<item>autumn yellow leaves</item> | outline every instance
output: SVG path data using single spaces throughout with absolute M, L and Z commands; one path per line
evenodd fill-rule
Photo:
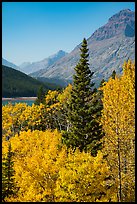
M 100 123 L 103 127 L 105 135 L 102 139 L 103 148 L 99 150 L 97 156 L 93 157 L 90 153 L 84 151 L 80 152 L 78 148 L 74 151 L 70 148 L 67 148 L 62 142 L 62 132 L 65 119 L 65 112 L 67 107 L 66 103 L 69 99 L 72 86 L 70 85 L 61 93 L 54 91 L 50 91 L 45 98 L 46 106 L 44 104 L 28 106 L 25 104 L 17 104 L 14 106 L 10 104 L 2 107 L 2 131 L 3 135 L 2 148 L 2 154 L 3 158 L 7 154 L 9 142 L 13 153 L 13 157 L 15 174 L 14 173 L 15 186 L 18 190 L 15 195 L 6 197 L 4 201 L 11 202 L 85 202 L 130 202 L 135 201 L 135 125 L 135 64 L 130 61 L 124 63 L 122 76 L 115 76 L 115 79 L 110 78 L 107 82 L 104 83 L 101 89 L 103 92 L 103 99 L 102 97 L 103 107 Z
M 57 130 L 53 131 L 47 130 L 46 132 L 37 130 L 33 131 L 28 130 L 20 133 L 20 136 L 16 135 L 10 139 L 11 146 L 14 153 L 14 167 L 15 173 L 14 177 L 16 182 L 16 185 L 19 189 L 16 195 L 12 197 L 7 198 L 6 201 L 31 202 L 29 201 L 36 202 L 43 201 L 47 202 L 68 201 L 94 201 L 100 198 L 102 193 L 102 199 L 108 199 L 105 197 L 107 190 L 107 186 L 104 180 L 109 176 L 109 169 L 107 165 L 106 161 L 103 161 L 103 156 L 101 152 L 99 152 L 97 157 L 92 157 L 89 153 L 81 152 L 77 149 L 75 152 L 70 149 L 68 151 L 65 145 L 61 145 L 61 134 Z M 3 154 L 5 154 L 8 148 L 7 147 L 9 142 L 5 141 L 3 144 Z
M 134 200 L 135 192 L 135 150 L 135 146 L 134 142 L 135 138 L 135 64 L 128 60 L 127 64 L 125 61 L 123 68 L 123 75 L 120 77 L 116 76 L 115 79 L 110 78 L 108 82 L 102 87 L 103 93 L 103 106 L 101 122 L 103 124 L 103 128 L 105 133 L 105 137 L 103 138 L 104 144 L 104 148 L 101 150 L 108 155 L 107 158 L 108 162 L 111 167 L 113 176 L 117 180 L 118 190 L 118 201 L 129 201 Z

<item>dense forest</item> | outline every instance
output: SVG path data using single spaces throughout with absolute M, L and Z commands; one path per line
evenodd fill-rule
M 123 74 L 119 77 L 114 71 L 108 81 L 102 81 L 98 89 L 94 88 L 94 84 L 91 79 L 94 73 L 90 71 L 88 61 L 88 50 L 86 38 L 84 39 L 80 49 L 81 53 L 79 62 L 75 68 L 75 73 L 73 77 L 73 84 L 70 84 L 62 90 L 50 90 L 41 97 L 39 96 L 37 102 L 31 106 L 23 103 L 19 103 L 15 105 L 9 104 L 2 107 L 2 201 L 5 202 L 135 202 L 135 63 L 130 60 L 124 62 L 123 67 Z
M 2 97 L 29 97 L 36 96 L 39 88 L 40 88 L 42 85 L 45 91 L 50 90 L 54 90 L 60 87 L 59 85 L 53 84 L 49 82 L 41 82 L 19 71 L 9 67 L 2 65 Z

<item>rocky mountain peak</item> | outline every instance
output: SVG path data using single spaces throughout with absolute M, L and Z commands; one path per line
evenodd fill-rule
M 57 59 L 63 57 L 67 54 L 68 54 L 68 53 L 62 50 L 59 50 L 56 54 L 49 56 L 50 59 L 54 59 L 55 61 L 55 57 Z
M 122 72 L 122 66 L 125 60 L 129 58 L 134 61 L 135 57 L 135 39 L 134 35 L 135 31 L 134 32 L 135 22 L 135 12 L 128 9 L 126 9 L 121 11 L 109 18 L 107 23 L 103 26 L 98 29 L 87 39 L 88 43 L 89 53 L 89 63 L 90 69 L 94 72 L 93 79 L 97 87 L 103 78 L 106 80 L 112 73 L 115 70 L 118 75 Z M 48 67 L 48 69 L 44 69 L 37 72 L 30 74 L 34 77 L 39 77 L 53 79 L 62 79 L 67 81 L 72 80 L 74 72 L 74 68 L 79 60 L 80 53 L 79 49 L 81 45 L 81 43 L 75 47 L 72 51 Z
M 101 27 L 93 33 L 94 34 L 90 37 L 92 41 L 94 40 L 98 41 L 111 38 L 118 35 L 122 35 L 121 34 L 127 37 L 133 37 L 135 34 L 135 12 L 134 12 L 129 9 L 124 9 L 126 10 L 123 10 L 114 15 L 110 18 L 109 17 L 108 23 Z
M 133 12 L 129 9 L 126 9 L 122 10 L 116 14 L 109 18 L 108 22 L 110 23 L 111 22 L 116 22 L 127 21 L 131 18 L 134 18 L 135 13 Z
M 49 69 L 47 68 L 56 62 L 60 59 L 67 55 L 68 53 L 62 50 L 59 50 L 57 53 L 52 55 L 47 58 L 44 58 L 43 60 L 35 62 L 29 63 L 31 62 L 25 62 L 20 65 L 20 70 L 25 73 L 28 74 L 33 73 L 31 72 L 36 72 L 42 69 Z
M 66 52 L 62 50 L 60 50 L 59 49 L 58 54 L 66 54 Z

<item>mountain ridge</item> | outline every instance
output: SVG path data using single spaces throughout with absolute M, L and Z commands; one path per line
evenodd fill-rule
M 99 82 L 103 78 L 107 80 L 111 74 L 114 69 L 118 73 L 122 73 L 122 66 L 125 60 L 129 58 L 134 61 L 135 55 L 135 12 L 127 9 L 121 11 L 109 18 L 107 23 L 103 26 L 99 28 L 87 39 L 89 51 L 89 60 L 90 68 L 94 73 L 93 80 Z M 80 49 L 81 43 L 72 50 L 72 51 L 62 58 L 50 66 L 47 71 L 43 69 L 37 72 L 31 73 L 30 76 L 35 77 L 62 78 L 60 79 L 73 80 L 74 69 L 80 57 Z
M 61 87 L 55 84 L 50 84 L 52 83 L 48 82 L 45 83 L 31 77 L 20 71 L 13 68 L 2 65 L 2 97 L 30 97 L 37 96 L 38 89 L 39 89 L 41 85 L 45 91 L 50 90 L 54 90 Z
M 13 68 L 17 70 L 21 69 L 20 68 L 20 67 L 11 62 L 10 62 L 7 60 L 3 58 L 2 59 L 2 65 Z
M 49 66 L 50 66 L 63 57 L 68 54 L 68 53 L 62 50 L 59 50 L 58 52 L 46 58 L 45 58 L 42 60 L 30 63 L 31 62 L 25 62 L 23 63 L 19 66 L 21 71 L 27 74 L 29 74 L 33 72 L 39 71 L 39 69 L 45 69 L 47 70 Z

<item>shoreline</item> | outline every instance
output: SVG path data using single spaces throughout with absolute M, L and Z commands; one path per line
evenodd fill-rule
M 26 100 L 31 101 L 36 100 L 37 97 L 18 97 L 8 98 L 2 97 L 2 101 L 11 100 L 9 101 L 22 100 Z

